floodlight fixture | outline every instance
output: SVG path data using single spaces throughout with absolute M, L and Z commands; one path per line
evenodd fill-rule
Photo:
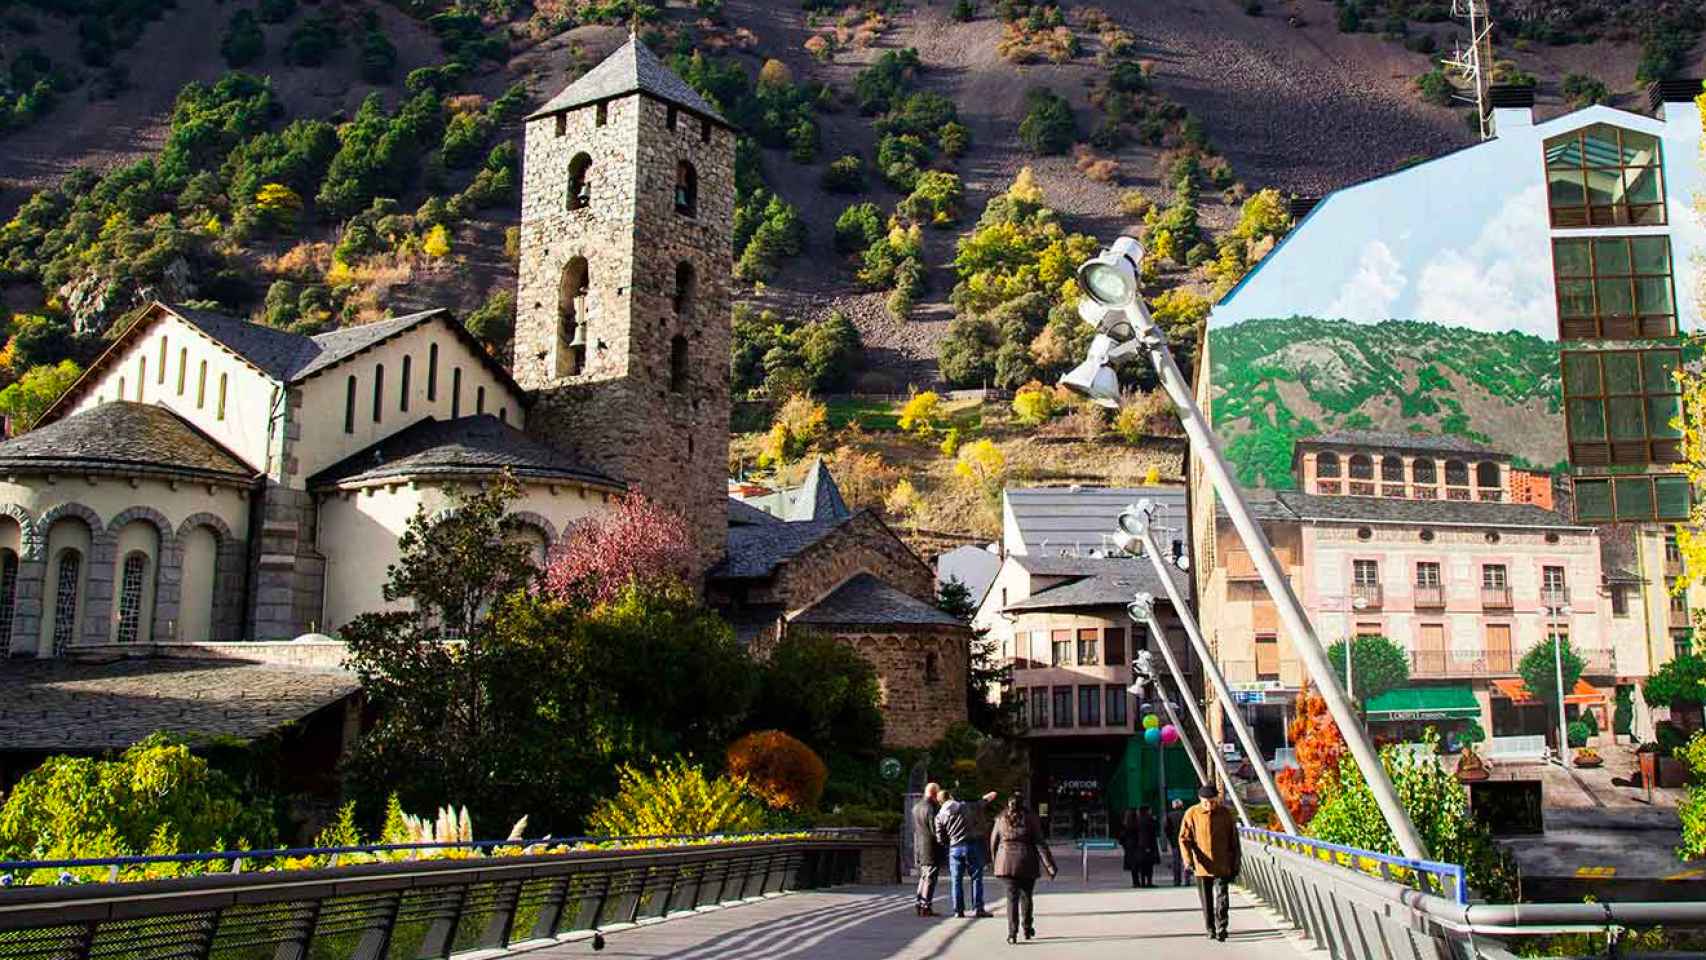
M 1112 537 L 1113 542 L 1120 551 L 1131 556 L 1137 556 L 1141 554 L 1142 548 L 1141 540 L 1135 535 L 1128 533 L 1123 530 L 1118 530 Z
M 1142 622 L 1148 620 L 1152 614 L 1154 603 L 1154 598 L 1152 594 L 1145 592 L 1139 592 L 1134 594 L 1127 606 L 1129 616 L 1133 619 Z
M 1124 508 L 1119 515 L 1117 522 L 1120 533 L 1136 538 L 1142 538 L 1155 518 L 1155 505 L 1152 500 L 1145 498 Z
M 1114 360 L 1135 352 L 1140 344 L 1135 337 L 1122 342 L 1099 332 L 1092 340 L 1085 361 L 1059 379 L 1060 385 L 1107 408 L 1118 409 L 1120 393 L 1119 379 L 1112 366 Z
M 1139 264 L 1144 253 L 1141 243 L 1133 237 L 1121 236 L 1110 246 L 1083 264 L 1077 274 L 1077 281 L 1086 296 L 1105 307 L 1122 308 L 1137 300 Z

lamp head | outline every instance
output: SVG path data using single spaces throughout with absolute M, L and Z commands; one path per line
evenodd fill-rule
M 1118 376 L 1109 362 L 1109 355 L 1114 343 L 1107 335 L 1098 334 L 1093 340 L 1087 359 L 1059 379 L 1059 385 L 1108 409 L 1117 409 L 1119 404 L 1120 388 Z
M 1143 247 L 1134 237 L 1122 236 L 1112 245 L 1081 265 L 1077 274 L 1078 284 L 1088 298 L 1105 307 L 1117 308 L 1127 306 L 1136 300 L 1138 291 L 1138 264 L 1143 255 Z
M 1129 616 L 1136 621 L 1145 622 L 1151 618 L 1153 612 L 1154 598 L 1152 594 L 1145 592 L 1139 592 L 1134 594 L 1127 607 Z
M 1134 556 L 1142 555 L 1143 546 L 1139 538 L 1122 530 L 1117 531 L 1112 538 L 1116 547 L 1125 553 Z
M 1139 539 L 1145 534 L 1154 518 L 1154 503 L 1146 498 L 1124 508 L 1118 518 L 1118 525 L 1121 532 Z

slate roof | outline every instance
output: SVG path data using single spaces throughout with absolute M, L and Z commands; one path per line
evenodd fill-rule
M 830 594 L 791 618 L 792 623 L 939 627 L 968 627 L 965 623 L 934 606 L 889 585 L 870 573 L 861 573 L 849 579 Z
M 1064 549 L 1078 552 L 1107 545 L 1106 538 L 1114 532 L 1118 514 L 1124 507 L 1146 497 L 1164 508 L 1160 518 L 1161 525 L 1172 528 L 1170 535 L 1182 540 L 1187 519 L 1184 486 L 1156 486 L 1152 487 L 1054 487 L 1010 488 L 1005 491 L 1005 511 L 1014 526 L 1003 533 L 1009 552 L 1037 554 Z M 1015 533 L 1022 540 L 1023 551 L 1014 542 Z
M 777 566 L 804 551 L 847 522 L 850 517 L 832 520 L 785 522 L 731 526 L 728 531 L 726 557 L 710 572 L 713 577 L 733 579 L 760 578 L 770 575 Z
M 728 121 L 695 90 L 660 61 L 654 53 L 634 35 L 626 43 L 564 89 L 528 118 L 532 119 L 638 92 L 675 104 L 728 127 Z
M 0 750 L 83 752 L 122 749 L 157 731 L 180 735 L 194 742 L 227 737 L 250 740 L 301 719 L 360 690 L 354 674 L 228 660 L 140 658 L 94 663 L 65 659 L 18 658 L 0 662 Z
M 25 469 L 44 472 L 107 469 L 168 474 L 196 479 L 248 483 L 257 473 L 219 443 L 165 407 L 129 401 L 112 401 L 52 422 L 0 444 L 0 469 Z
M 787 494 L 791 498 L 786 519 L 791 522 L 848 518 L 852 513 L 825 463 L 821 457 L 816 457 L 801 486 Z
M 1344 446 L 1362 448 L 1391 449 L 1470 454 L 1508 458 L 1508 454 L 1497 451 L 1487 445 L 1458 436 L 1421 434 L 1391 431 L 1353 430 L 1339 430 L 1298 438 L 1296 445 Z
M 784 521 L 735 497 L 728 497 L 729 524 L 733 526 L 738 525 L 777 524 Z
M 445 420 L 428 417 L 355 453 L 308 479 L 309 487 L 425 476 L 475 473 L 507 469 L 519 478 L 569 480 L 620 489 L 623 484 L 598 471 L 582 464 L 563 452 L 535 441 L 520 430 L 489 414 Z
M 1070 569 L 1072 579 L 1006 605 L 1005 611 L 1019 611 L 1126 605 L 1137 591 L 1147 592 L 1166 602 L 1165 588 L 1149 561 L 1132 559 L 1059 558 L 1078 560 L 1070 567 L 1064 564 L 1051 567 L 1049 571 Z M 1182 590 L 1189 588 L 1184 572 L 1169 569 L 1175 582 Z M 1022 563 L 1026 558 L 1014 557 Z
M 1251 498 L 1253 511 L 1261 519 L 1285 520 L 1360 521 L 1441 525 L 1545 528 L 1571 530 L 1586 530 L 1591 528 L 1573 523 L 1567 516 L 1531 504 L 1440 500 L 1415 500 L 1394 498 L 1311 495 L 1292 491 L 1278 491 L 1269 497 Z M 1218 512 L 1225 518 L 1225 510 L 1222 504 Z

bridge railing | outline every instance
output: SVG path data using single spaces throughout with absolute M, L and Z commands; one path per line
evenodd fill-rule
M 169 880 L 14 887 L 0 891 L 0 957 L 23 960 L 90 960 L 94 958 L 218 957 L 222 960 L 304 960 L 315 957 L 379 960 L 390 957 L 435 958 L 592 935 L 602 930 L 786 891 L 818 888 L 858 880 L 863 853 L 894 848 L 894 838 L 869 834 L 828 832 L 784 839 L 732 841 L 621 850 L 580 849 L 561 852 L 376 862 L 256 873 L 219 872 Z M 383 852 L 368 848 L 334 848 L 345 854 Z
M 1643 903 L 1616 902 L 1512 904 L 1472 903 L 1463 897 L 1438 895 L 1372 870 L 1268 840 L 1267 836 L 1244 836 L 1241 883 L 1336 960 L 1417 960 L 1421 958 L 1488 958 L 1512 960 L 1518 947 L 1527 955 L 1549 938 L 1582 934 L 1604 937 L 1606 950 L 1615 956 L 1617 942 L 1632 932 L 1657 932 L 1668 943 L 1643 943 L 1642 950 L 1657 955 L 1700 956 L 1689 950 L 1706 930 L 1706 901 Z M 1366 851 L 1355 851 L 1363 859 L 1383 856 Z
M 1281 849 L 1320 862 L 1356 871 L 1430 894 L 1449 898 L 1458 903 L 1468 903 L 1469 894 L 1464 868 L 1454 864 L 1398 857 L 1303 837 L 1241 826 L 1240 834 L 1247 841 Z

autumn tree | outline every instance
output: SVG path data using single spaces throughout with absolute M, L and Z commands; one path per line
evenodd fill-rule
M 1278 773 L 1276 781 L 1282 799 L 1295 822 L 1302 828 L 1308 826 L 1324 796 L 1337 779 L 1341 757 L 1346 754 L 1346 745 L 1322 697 L 1306 688 L 1297 696 L 1296 711 L 1288 731 L 1299 766 L 1285 768 Z
M 0 413 L 11 419 L 14 433 L 29 430 L 52 405 L 80 376 L 82 370 L 73 360 L 63 360 L 55 364 L 30 367 L 19 380 L 0 390 Z
M 630 584 L 650 585 L 682 581 L 693 568 L 692 532 L 684 519 L 636 492 L 624 496 L 613 511 L 573 523 L 550 555 L 541 578 L 541 591 L 555 599 L 595 606 L 614 600 Z

